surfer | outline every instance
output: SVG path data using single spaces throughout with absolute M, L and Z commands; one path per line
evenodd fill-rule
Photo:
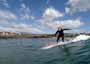
M 64 30 L 71 30 L 69 29 L 64 29 L 60 27 L 59 27 L 55 34 L 55 35 L 57 38 L 57 44 L 60 38 L 62 38 L 63 43 L 64 41 Z

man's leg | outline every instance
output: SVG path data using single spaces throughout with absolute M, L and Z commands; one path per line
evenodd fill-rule
M 62 36 L 62 40 L 64 43 L 64 36 Z
M 57 39 L 57 44 L 60 38 L 60 36 L 58 36 Z

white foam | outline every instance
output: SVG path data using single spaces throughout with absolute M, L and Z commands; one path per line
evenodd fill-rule
M 78 42 L 76 41 L 86 40 L 90 38 L 90 36 L 86 35 L 80 35 L 78 36 L 71 41 L 74 42 Z

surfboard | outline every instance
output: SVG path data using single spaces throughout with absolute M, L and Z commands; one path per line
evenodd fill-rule
M 82 40 L 86 40 L 90 38 L 90 36 L 84 35 L 80 35 L 78 36 L 73 39 L 68 41 L 62 42 L 61 41 L 57 43 L 56 41 L 55 44 L 48 45 L 41 48 L 39 48 L 44 50 L 52 48 L 57 46 L 64 45 L 71 43 L 77 42 Z
M 67 42 L 57 42 L 59 43 L 56 42 L 53 44 L 42 47 L 41 49 L 45 49 L 43 50 L 48 49 L 61 45 L 64 45 L 72 42 L 68 41 L 65 41 Z

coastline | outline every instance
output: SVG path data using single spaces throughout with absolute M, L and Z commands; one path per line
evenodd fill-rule
M 15 34 L 13 35 L 0 35 L 0 39 L 4 39 L 13 38 L 17 38 L 15 39 L 20 38 L 50 38 L 57 37 L 53 34 Z M 65 34 L 65 37 L 74 37 L 80 34 Z

